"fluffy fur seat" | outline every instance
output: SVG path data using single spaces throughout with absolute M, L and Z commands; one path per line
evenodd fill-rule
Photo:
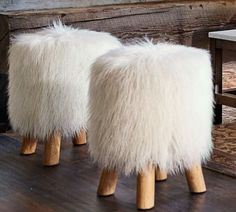
M 114 48 L 122 46 L 118 39 L 112 36 L 108 33 L 76 29 L 58 23 L 51 27 L 32 34 L 21 34 L 14 39 L 10 48 L 9 61 L 9 114 L 12 127 L 21 134 L 36 138 L 43 139 L 55 131 L 59 131 L 66 136 L 70 136 L 82 129 L 87 128 L 87 111 L 88 91 L 90 66 L 97 57 Z
M 187 169 L 206 160 L 209 156 L 212 148 L 211 134 L 213 110 L 212 73 L 210 58 L 207 51 L 194 48 L 163 43 L 155 45 L 149 42 L 128 46 L 113 50 L 98 58 L 91 73 L 90 96 L 91 94 L 90 109 L 91 115 L 89 131 L 89 148 L 92 158 L 103 168 L 127 174 L 134 172 L 141 172 L 151 165 L 158 166 L 169 173 L 173 173 Z

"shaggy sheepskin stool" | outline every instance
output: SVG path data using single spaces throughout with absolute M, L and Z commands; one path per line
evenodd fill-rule
M 113 194 L 116 186 L 117 174 L 122 173 L 128 175 L 134 172 L 138 175 L 137 200 L 137 206 L 141 209 L 148 209 L 154 207 L 154 184 L 156 167 L 156 180 L 165 180 L 167 173 L 175 173 L 185 171 L 189 187 L 191 192 L 201 193 L 206 191 L 204 180 L 201 167 L 201 163 L 207 160 L 210 155 L 212 147 L 212 141 L 211 136 L 213 109 L 212 74 L 210 57 L 207 51 L 195 48 L 163 43 L 155 45 L 148 41 L 143 43 L 123 47 L 113 50 L 98 58 L 94 64 L 91 72 L 90 95 L 90 110 L 91 116 L 89 126 L 89 150 L 93 159 L 98 163 L 103 170 L 98 189 L 98 195 L 105 196 Z
M 45 140 L 45 144 L 44 165 L 55 165 L 59 163 L 59 159 L 61 136 L 68 136 L 73 137 L 74 144 L 81 144 L 86 143 L 86 133 L 88 114 L 88 95 L 90 67 L 97 57 L 114 48 L 122 47 L 120 41 L 108 33 L 76 29 L 57 23 L 50 27 L 35 33 L 18 35 L 13 40 L 9 52 L 9 114 L 12 127 L 24 137 L 21 154 L 31 154 L 35 152 L 36 146 L 36 140 Z

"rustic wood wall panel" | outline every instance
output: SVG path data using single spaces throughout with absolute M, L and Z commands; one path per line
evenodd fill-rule
M 236 26 L 236 1 L 166 1 L 165 3 L 161 2 L 157 2 L 153 3 L 104 6 L 85 8 L 48 10 L 38 11 L 31 11 L 9 12 L 3 13 L 0 17 L 0 53 L 1 57 L 0 66 L 0 70 L 6 73 L 7 62 L 5 57 L 9 41 L 9 36 L 24 32 L 30 32 L 46 26 L 55 20 L 60 19 L 65 23 L 80 27 L 101 31 L 108 31 L 125 41 L 129 41 L 135 38 L 141 38 L 147 36 L 157 41 L 173 41 L 178 43 L 200 47 L 207 47 L 208 41 L 207 33 L 212 30 L 221 29 L 228 29 Z
M 131 3 L 150 2 L 154 2 L 152 1 L 159 2 L 164 0 L 36 0 L 38 1 L 32 0 L 1 0 L 0 3 L 0 11 L 14 11 L 19 10 L 46 9 L 59 8 L 86 7 L 102 5 L 120 4 Z M 168 1 L 170 0 L 166 0 L 164 1 Z

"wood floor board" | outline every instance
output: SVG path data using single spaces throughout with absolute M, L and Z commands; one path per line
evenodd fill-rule
M 20 142 L 18 140 L 10 139 L 0 135 L 0 211 L 13 212 L 31 211 L 38 212 L 65 212 L 69 211 L 86 212 L 127 212 L 136 211 L 136 207 L 135 203 L 136 197 L 136 180 L 135 176 L 126 177 L 122 176 L 119 179 L 115 196 L 111 196 L 106 198 L 100 198 L 96 196 L 96 192 L 98 181 L 100 171 L 93 165 L 88 157 L 87 146 L 73 147 L 70 142 L 63 142 L 62 145 L 60 165 L 53 167 L 45 167 L 41 166 L 43 145 L 40 143 L 37 154 L 30 156 L 23 156 L 19 155 Z M 178 211 L 207 212 L 211 211 L 218 212 L 236 212 L 236 179 L 214 172 L 204 169 L 204 174 L 206 179 L 207 193 L 200 195 L 191 195 L 188 191 L 187 184 L 184 175 L 170 176 L 166 182 L 156 183 L 155 209 L 149 210 L 159 212 Z

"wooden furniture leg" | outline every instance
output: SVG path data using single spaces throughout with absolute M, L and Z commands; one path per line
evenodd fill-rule
M 216 94 L 222 94 L 222 54 L 222 49 L 216 48 L 216 40 L 214 39 L 210 39 L 210 48 L 212 59 L 212 63 L 214 75 L 213 77 L 214 87 L 215 100 L 216 102 L 214 109 L 214 124 L 221 124 L 222 122 L 222 104 L 217 103 Z
M 60 133 L 55 133 L 49 137 L 45 143 L 44 152 L 43 161 L 43 165 L 48 166 L 53 166 L 59 164 L 60 151 L 61 137 Z
M 35 153 L 37 145 L 37 140 L 33 138 L 27 137 L 23 137 L 22 144 L 20 152 L 23 155 L 30 155 L 34 153 Z
M 167 180 L 167 173 L 165 171 L 161 170 L 157 167 L 155 171 L 155 177 L 156 181 L 160 181 L 159 182 Z
M 155 197 L 155 169 L 154 167 L 150 167 L 150 168 L 147 172 L 143 173 L 139 173 L 137 177 L 137 208 L 143 210 L 150 209 L 154 207 Z
M 222 94 L 222 80 L 223 75 L 222 70 L 222 49 L 216 49 L 215 56 L 215 78 L 215 86 L 214 91 L 215 89 L 215 94 Z M 216 99 L 216 104 L 214 110 L 215 117 L 214 118 L 214 124 L 221 124 L 222 122 L 222 104 L 219 104 Z
M 76 145 L 81 145 L 86 144 L 86 131 L 85 130 L 81 130 L 78 134 L 77 132 L 73 138 L 73 143 L 76 147 Z
M 114 171 L 109 171 L 104 169 L 102 172 L 100 179 L 99 185 L 97 191 L 97 195 L 100 196 L 109 196 L 113 194 L 114 194 L 115 191 L 118 178 L 118 176 L 116 172 Z
M 206 192 L 206 188 L 204 178 L 202 171 L 201 165 L 197 165 L 193 167 L 185 172 L 190 192 L 195 193 L 202 193 Z

